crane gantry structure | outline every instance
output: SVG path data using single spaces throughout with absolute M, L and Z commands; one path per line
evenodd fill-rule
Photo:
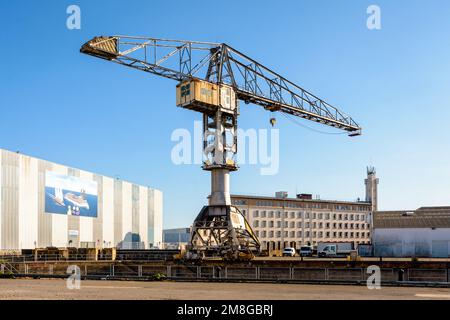
M 203 254 L 213 254 L 237 258 L 239 253 L 259 250 L 260 244 L 247 221 L 237 208 L 231 204 L 229 181 L 229 173 L 238 169 L 236 162 L 237 144 L 237 121 L 239 114 L 239 101 L 258 105 L 272 112 L 280 112 L 319 123 L 348 132 L 349 136 L 361 135 L 361 128 L 352 118 L 333 106 L 242 53 L 224 43 L 218 43 L 123 36 L 102 36 L 94 38 L 83 45 L 80 52 L 177 81 L 177 106 L 203 113 L 203 144 L 204 158 L 203 169 L 211 172 L 211 193 L 208 205 L 203 208 L 193 223 L 191 241 L 191 251 Z

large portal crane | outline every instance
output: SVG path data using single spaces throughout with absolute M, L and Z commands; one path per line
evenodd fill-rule
M 83 53 L 178 81 L 176 106 L 203 113 L 203 144 L 204 160 L 202 168 L 211 172 L 211 192 L 208 205 L 203 207 L 193 224 L 191 234 L 191 250 L 203 256 L 212 254 L 227 257 L 237 258 L 240 254 L 259 250 L 261 244 L 243 214 L 231 203 L 230 192 L 229 173 L 238 169 L 236 161 L 237 145 L 237 121 L 239 113 L 239 100 L 261 106 L 272 112 L 280 112 L 313 121 L 348 132 L 349 136 L 361 135 L 361 128 L 352 118 L 316 96 L 242 53 L 224 43 L 216 43 L 123 36 L 99 36 L 85 43 L 80 50 Z

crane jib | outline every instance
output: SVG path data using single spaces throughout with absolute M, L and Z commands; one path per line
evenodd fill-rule
M 349 116 L 307 91 L 242 53 L 225 44 L 180 40 L 161 39 L 142 37 L 118 36 L 100 36 L 92 39 L 84 44 L 79 51 L 83 53 L 111 61 L 130 67 L 182 82 L 191 79 L 196 79 L 218 85 L 225 85 L 233 88 L 238 99 L 248 103 L 257 104 L 272 112 L 281 112 L 343 130 L 349 132 L 350 137 L 361 134 L 361 127 Z

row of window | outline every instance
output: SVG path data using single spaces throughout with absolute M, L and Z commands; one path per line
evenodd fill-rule
M 256 206 L 261 207 L 274 207 L 297 208 L 322 209 L 328 210 L 347 211 L 370 211 L 370 205 L 335 205 L 328 203 L 315 203 L 298 201 L 287 201 L 263 200 L 256 200 Z M 233 199 L 232 201 L 234 205 L 239 205 L 243 206 L 248 204 L 247 200 L 241 199 Z
M 313 238 L 341 238 L 345 239 L 358 238 L 370 238 L 370 232 L 343 232 L 339 231 L 333 232 L 326 232 L 318 231 L 320 232 L 312 231 L 313 232 L 307 231 L 284 231 L 284 237 L 286 238 L 290 237 L 291 238 L 304 238 L 302 237 L 308 238 L 312 237 Z M 255 231 L 256 237 L 267 238 L 280 238 L 282 234 L 281 231 Z
M 335 220 L 340 220 L 361 221 L 365 221 L 365 214 L 345 214 L 327 213 L 305 212 L 300 211 L 298 212 L 286 212 L 282 213 L 281 211 L 265 211 L 253 210 L 253 217 L 256 218 L 260 217 L 263 218 L 279 218 L 283 215 L 284 218 L 299 219 L 306 218 L 304 219 Z M 243 210 L 244 215 L 246 214 L 246 210 Z
M 297 221 L 299 222 L 291 221 L 284 221 L 284 228 L 304 228 L 323 229 L 321 228 L 330 229 L 369 229 L 369 225 L 364 223 L 360 224 L 361 223 L 339 223 L 333 222 L 335 223 L 325 222 L 327 223 L 319 222 L 311 222 L 307 221 L 305 222 Z M 253 227 L 258 228 L 267 228 L 265 227 L 274 228 L 282 228 L 282 221 L 278 220 L 279 221 L 267 221 L 253 220 Z

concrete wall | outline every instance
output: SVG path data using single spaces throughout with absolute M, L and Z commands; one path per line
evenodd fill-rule
M 162 195 L 160 191 L 80 170 L 0 149 L 0 250 L 29 249 L 37 247 L 95 246 L 99 247 L 148 248 L 150 243 L 157 245 L 162 242 Z M 87 217 L 62 214 L 54 214 L 45 212 L 45 177 L 46 171 L 54 172 L 97 182 L 98 192 L 97 217 Z
M 450 257 L 450 228 L 441 229 L 421 228 L 416 229 L 412 228 L 402 228 L 400 229 L 374 229 L 373 235 L 374 255 L 377 256 L 402 257 Z

